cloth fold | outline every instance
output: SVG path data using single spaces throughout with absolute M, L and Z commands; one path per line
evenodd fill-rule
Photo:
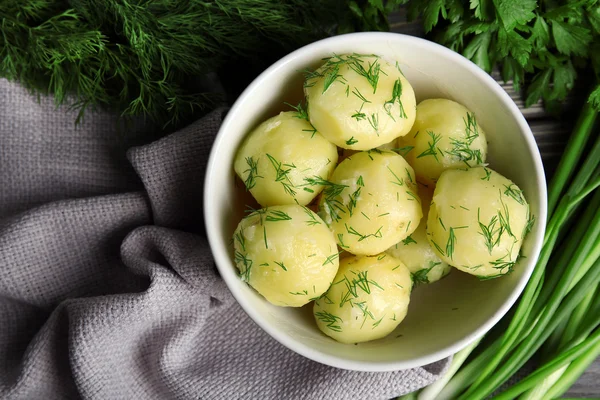
M 0 399 L 304 399 L 389 399 L 432 383 L 447 368 L 448 360 L 415 369 L 388 373 L 362 373 L 331 368 L 299 356 L 269 337 L 240 309 L 216 271 L 202 225 L 202 186 L 208 153 L 225 110 L 218 110 L 180 131 L 152 143 L 126 150 L 115 131 L 115 116 L 99 112 L 88 114 L 83 125 L 73 128 L 74 115 L 55 109 L 50 99 L 42 98 L 40 104 L 21 87 L 0 79 L 0 286 Z M 43 134 L 43 145 L 36 140 Z

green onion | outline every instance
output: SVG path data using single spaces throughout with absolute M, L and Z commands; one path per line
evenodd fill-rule
M 549 185 L 548 216 L 543 246 L 533 273 L 519 301 L 500 323 L 476 345 L 472 345 L 457 354 L 447 374 L 437 382 L 420 392 L 418 399 L 458 399 L 462 400 L 483 399 L 492 395 L 498 390 L 505 390 L 493 398 L 530 400 L 553 398 L 562 395 L 600 353 L 600 189 L 600 135 L 593 131 L 597 113 L 590 105 L 584 105 L 556 172 Z M 502 386 L 537 353 L 543 364 L 527 377 L 511 387 Z

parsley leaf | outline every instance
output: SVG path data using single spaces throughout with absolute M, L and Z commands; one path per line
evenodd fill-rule
M 536 0 L 493 0 L 493 4 L 495 5 L 498 16 L 503 26 L 507 31 L 512 29 L 519 25 L 525 24 L 535 17 L 534 11 L 536 8 Z
M 556 21 L 552 21 L 552 34 L 558 51 L 566 55 L 574 54 L 577 55 L 582 56 L 586 55 L 588 45 L 592 37 L 590 31 L 584 27 L 554 20 Z

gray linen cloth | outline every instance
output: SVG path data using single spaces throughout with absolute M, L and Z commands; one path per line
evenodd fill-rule
M 0 79 L 0 399 L 262 399 L 389 399 L 432 383 L 447 368 L 448 360 L 416 369 L 389 373 L 361 373 L 332 368 L 310 361 L 285 348 L 265 333 L 239 308 L 216 271 L 203 229 L 201 196 L 205 167 L 210 147 L 225 110 L 218 110 L 190 126 L 151 144 L 129 148 L 127 137 L 143 137 L 144 125 L 133 126 L 126 136 L 116 131 L 115 116 L 99 111 L 88 114 L 81 125 L 74 126 L 74 112 L 54 107 L 50 98 L 37 99 L 17 85 Z

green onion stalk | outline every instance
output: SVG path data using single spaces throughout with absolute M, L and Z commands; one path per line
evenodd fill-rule
M 437 399 L 479 400 L 493 395 L 497 399 L 516 399 L 529 400 L 553 398 L 562 395 L 600 354 L 600 189 L 600 136 L 594 126 L 598 112 L 587 103 L 580 114 L 548 189 L 548 217 L 543 246 L 531 277 L 518 302 L 500 323 L 505 329 L 493 329 L 485 337 L 456 354 L 446 375 L 437 382 L 422 390 L 399 399 L 416 398 L 420 400 Z M 511 387 L 506 387 L 506 382 L 532 360 L 539 366 L 526 377 Z

